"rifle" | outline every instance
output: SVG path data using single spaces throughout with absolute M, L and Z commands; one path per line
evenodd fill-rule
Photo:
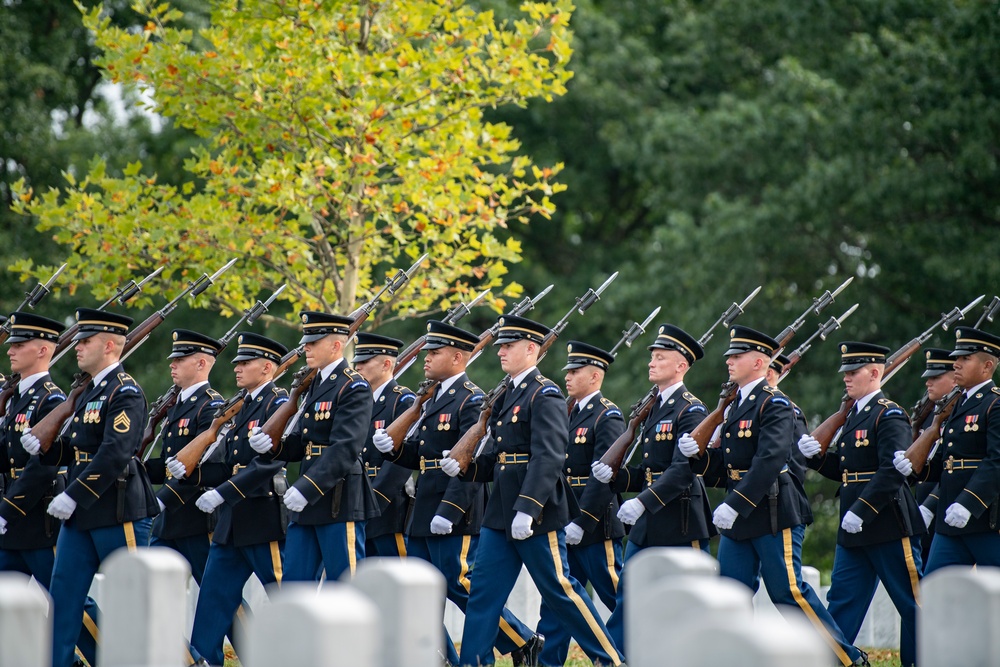
M 141 461 L 146 462 L 152 453 L 163 431 L 156 432 L 156 428 L 165 417 L 168 411 L 175 405 L 182 388 L 174 384 L 151 405 L 139 450 L 139 457 Z M 286 285 L 282 284 L 264 303 L 257 299 L 255 304 L 249 308 L 244 310 L 241 317 L 219 341 L 220 345 L 218 354 L 222 353 L 235 336 L 238 328 L 245 324 L 249 327 L 259 318 L 285 289 Z
M 170 302 L 127 334 L 119 362 L 123 361 L 143 343 L 154 329 L 162 323 L 169 314 L 175 310 L 181 299 L 188 295 L 197 296 L 210 286 L 220 276 L 236 262 L 232 260 L 210 277 L 206 273 L 194 281 L 189 282 L 188 286 Z M 42 453 L 47 452 L 60 432 L 67 426 L 75 411 L 78 398 L 85 390 L 91 378 L 90 373 L 82 372 L 76 375 L 66 400 L 41 419 L 31 430 L 40 441 Z
M 947 394 L 934 404 L 934 418 L 931 425 L 916 437 L 905 453 L 906 458 L 910 460 L 915 474 L 922 473 L 934 444 L 939 440 L 942 426 L 950 416 L 956 406 L 963 392 L 961 387 L 956 386 Z
M 480 408 L 480 414 L 477 423 L 464 433 L 449 453 L 449 457 L 459 462 L 460 468 L 464 472 L 474 457 L 480 453 L 488 438 L 488 424 L 494 405 L 500 397 L 505 395 L 507 384 L 510 379 L 509 374 L 492 390 L 485 396 Z M 539 352 L 536 362 L 541 360 L 564 329 L 574 311 L 582 314 L 599 299 L 601 294 L 619 273 L 615 272 L 596 290 L 591 288 L 582 296 L 576 298 L 576 303 L 550 331 L 545 337 L 539 347 Z
M 289 400 L 281 405 L 274 411 L 261 428 L 263 432 L 270 436 L 275 446 L 280 442 L 285 433 L 289 432 L 297 420 L 299 399 L 309 387 L 316 376 L 318 369 L 305 366 L 295 373 L 290 389 Z M 394 295 L 408 283 L 428 255 L 424 254 L 406 271 L 399 270 L 374 297 L 352 313 L 354 320 L 349 327 L 348 340 L 350 340 L 379 304 L 384 294 Z
M 27 307 L 34 309 L 37 305 L 50 291 L 53 284 L 66 267 L 68 263 L 63 263 L 47 281 L 37 283 L 31 291 L 25 293 L 25 298 L 17 308 L 13 312 L 22 311 Z M 13 326 L 5 316 L 0 322 L 0 345 L 9 338 Z
M 806 318 L 810 315 L 817 315 L 828 306 L 833 303 L 835 298 L 854 280 L 852 276 L 843 283 L 832 293 L 828 290 L 821 296 L 813 299 L 812 305 L 796 319 L 793 323 L 788 326 L 775 338 L 779 343 L 779 347 L 784 348 L 792 338 L 800 329 L 803 325 Z
M 416 392 L 416 400 L 390 424 L 385 429 L 387 434 L 392 438 L 394 446 L 393 452 L 398 452 L 407 434 L 420 417 L 422 413 L 423 406 L 433 395 L 439 381 L 427 378 L 419 383 Z M 536 303 L 544 297 L 554 287 L 550 285 L 534 297 L 527 297 L 512 308 L 506 315 L 519 316 L 533 309 Z M 479 341 L 474 349 L 482 349 L 494 340 L 499 328 L 499 322 L 479 335 Z M 474 361 L 475 357 L 471 355 L 466 367 Z
M 975 326 L 976 329 L 980 329 L 983 322 L 988 322 L 992 323 L 1000 308 L 1000 296 L 994 296 L 989 304 L 984 307 L 984 312 L 978 320 Z
M 817 337 L 821 340 L 825 341 L 828 335 L 841 327 L 843 322 L 859 307 L 857 303 L 852 306 L 839 317 L 832 317 L 826 322 L 820 325 L 814 333 L 788 356 L 789 360 L 782 370 L 781 374 L 777 379 L 776 384 L 780 382 L 790 371 L 793 366 L 799 362 L 804 354 L 810 349 L 812 344 Z
M 426 335 L 422 335 L 399 354 L 396 361 L 393 374 L 393 379 L 398 379 L 413 363 L 426 341 Z M 449 311 L 441 321 L 447 324 L 454 325 L 464 317 L 491 292 L 488 288 L 475 297 L 469 304 L 459 303 Z
M 885 370 L 881 383 L 883 386 L 931 336 L 935 330 L 939 327 L 946 331 L 954 323 L 960 320 L 982 300 L 985 295 L 981 295 L 963 308 L 956 307 L 951 311 L 943 314 L 939 320 L 925 331 L 894 352 L 886 359 Z M 840 408 L 816 428 L 811 434 L 821 445 L 820 455 L 824 455 L 837 432 L 842 428 L 855 401 L 844 393 Z

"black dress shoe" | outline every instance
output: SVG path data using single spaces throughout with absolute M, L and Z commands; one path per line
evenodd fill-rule
M 513 667 L 538 667 L 538 662 L 545 640 L 544 636 L 536 633 L 532 638 L 528 640 L 524 646 L 512 652 L 511 655 Z
M 858 649 L 861 654 L 859 658 L 853 663 L 855 666 L 864 667 L 870 667 L 870 663 L 869 661 L 868 654 L 862 650 Z

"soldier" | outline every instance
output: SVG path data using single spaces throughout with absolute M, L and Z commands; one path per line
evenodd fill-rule
M 778 342 L 765 334 L 743 326 L 733 326 L 730 331 L 729 349 L 725 352 L 730 381 L 739 387 L 737 400 L 729 410 L 721 427 L 721 447 L 707 452 L 706 484 L 725 483 L 727 496 L 713 514 L 713 522 L 722 534 L 718 554 L 721 574 L 741 582 L 752 589 L 762 577 L 774 604 L 798 607 L 827 642 L 843 665 L 868 665 L 867 656 L 848 642 L 813 590 L 801 577 L 801 545 L 809 509 L 804 491 L 787 466 L 793 444 L 794 414 L 790 400 L 781 392 L 766 383 L 766 372 L 778 347 Z M 683 434 L 677 446 L 687 456 L 698 457 L 698 444 L 689 434 Z
M 74 414 L 69 426 L 40 458 L 42 463 L 52 466 L 69 465 L 67 487 L 49 503 L 47 513 L 65 522 L 58 536 L 50 589 L 53 605 L 53 666 L 66 667 L 74 662 L 74 646 L 79 635 L 89 587 L 104 558 L 121 546 L 133 550 L 148 543 L 151 518 L 158 513 L 157 503 L 144 468 L 135 456 L 140 446 L 146 413 L 146 401 L 142 390 L 119 364 L 131 319 L 127 316 L 80 307 L 76 312 L 78 327 L 76 353 L 79 369 L 90 376 L 91 380 L 76 401 Z M 21 438 L 22 443 L 29 454 L 39 453 L 41 443 L 28 431 Z
M 55 555 L 55 549 L 60 523 L 46 513 L 48 502 L 65 489 L 65 475 L 56 474 L 59 468 L 42 464 L 38 457 L 30 456 L 21 445 L 20 436 L 67 398 L 61 389 L 50 379 L 49 366 L 56 344 L 65 326 L 55 320 L 24 312 L 15 312 L 10 315 L 11 334 L 7 340 L 11 372 L 20 376 L 7 404 L 0 433 L 0 446 L 3 450 L 1 485 L 7 480 L 0 504 L 0 571 L 17 571 L 34 577 L 42 587 L 49 589 Z M 91 665 L 96 661 L 96 628 L 93 599 L 88 598 L 85 606 L 83 628 L 77 640 L 78 648 Z
M 589 582 L 595 592 L 610 610 L 616 609 L 616 597 L 622 565 L 622 539 L 626 533 L 617 515 L 619 504 L 617 496 L 608 484 L 597 481 L 591 474 L 591 463 L 600 459 L 624 430 L 624 421 L 621 409 L 600 393 L 604 377 L 615 357 L 600 348 L 578 341 L 568 343 L 565 383 L 569 406 L 569 444 L 564 472 L 581 509 L 580 516 L 565 526 L 569 574 L 584 586 Z M 547 639 L 539 661 L 544 665 L 563 665 L 567 658 L 570 636 L 555 613 L 543 602 L 537 631 Z
M 703 357 L 703 350 L 696 340 L 680 328 L 670 324 L 659 326 L 657 338 L 648 348 L 650 355 L 648 378 L 658 389 L 658 396 L 640 431 L 643 452 L 640 466 L 628 467 L 620 471 L 617 482 L 619 490 L 640 492 L 637 496 L 623 503 L 617 515 L 623 522 L 633 525 L 625 551 L 625 563 L 644 548 L 652 546 L 688 547 L 708 551 L 710 538 L 717 534 L 709 519 L 711 510 L 701 477 L 697 476 L 691 460 L 676 450 L 676 438 L 691 431 L 705 418 L 707 412 L 703 403 L 686 389 L 683 379 L 693 363 Z M 624 585 L 620 581 L 616 605 L 607 625 L 616 645 L 625 650 Z M 604 482 L 610 480 L 612 472 L 609 466 L 598 461 L 593 466 L 595 477 Z
M 291 513 L 285 555 L 285 577 L 287 581 L 318 581 L 324 568 L 327 581 L 335 581 L 347 570 L 353 575 L 358 560 L 365 557 L 365 521 L 378 515 L 378 506 L 361 462 L 360 455 L 370 426 L 373 404 L 371 387 L 363 377 L 348 366 L 344 352 L 353 318 L 318 312 L 301 312 L 303 335 L 299 343 L 304 345 L 307 366 L 317 371 L 299 409 L 300 418 L 291 430 L 273 450 L 270 436 L 258 430 L 250 437 L 250 444 L 258 452 L 280 461 L 301 461 L 300 476 L 284 495 L 284 504 Z
M 410 431 L 396 454 L 392 454 L 393 441 L 384 430 L 376 431 L 372 441 L 387 459 L 405 468 L 419 470 L 413 509 L 407 528 L 408 554 L 432 563 L 445 576 L 448 598 L 465 613 L 471 584 L 469 574 L 477 557 L 479 537 L 485 501 L 485 491 L 482 484 L 466 484 L 448 477 L 440 468 L 440 459 L 478 419 L 483 393 L 466 375 L 466 367 L 478 340 L 477 336 L 452 325 L 433 320 L 426 325 L 424 377 L 439 383 L 435 396 L 424 404 L 421 419 Z M 512 652 L 516 664 L 535 663 L 544 641 L 534 637 L 530 630 L 504 607 L 499 623 L 500 633 L 496 643 L 501 653 Z M 457 666 L 459 657 L 452 641 L 445 630 L 447 661 Z M 494 618 L 493 627 L 496 633 L 497 624 Z
M 790 457 L 787 463 L 790 473 L 798 479 L 800 485 L 804 485 L 807 467 L 805 457 L 797 447 L 792 447 Z M 785 367 L 790 361 L 789 357 L 783 354 L 778 354 L 770 363 L 765 380 L 770 387 L 777 387 Z M 807 422 L 803 412 L 799 406 L 791 402 L 794 414 L 794 441 L 797 442 L 801 436 L 809 432 Z M 804 517 L 807 524 L 811 523 L 813 519 L 810 507 L 808 516 Z
M 526 567 L 548 608 L 555 613 L 591 660 L 603 664 L 621 665 L 622 659 L 584 588 L 568 572 L 564 528 L 569 522 L 576 503 L 562 470 L 566 458 L 568 426 L 565 402 L 557 385 L 540 374 L 536 367 L 541 345 L 551 330 L 536 322 L 515 316 L 501 316 L 496 341 L 502 370 L 510 377 L 502 403 L 490 418 L 494 445 L 472 460 L 462 478 L 472 482 L 494 481 L 484 518 L 475 572 L 464 625 L 460 665 L 477 665 L 490 662 L 502 607 L 514 585 L 523 563 Z M 456 477 L 462 470 L 458 461 L 447 456 L 439 464 L 446 474 Z
M 355 369 L 371 385 L 374 404 L 371 423 L 362 454 L 363 463 L 380 508 L 380 515 L 366 522 L 366 556 L 406 557 L 405 524 L 411 498 L 404 487 L 412 475 L 410 470 L 386 461 L 371 441 L 376 429 L 382 429 L 413 404 L 415 393 L 393 380 L 395 361 L 403 342 L 395 338 L 367 333 L 357 333 L 352 363 Z
M 904 666 L 914 665 L 916 658 L 916 614 L 920 565 L 919 547 L 909 538 L 925 532 L 916 504 L 903 476 L 893 466 L 894 452 L 908 447 L 911 441 L 910 423 L 902 408 L 885 398 L 880 388 L 888 348 L 861 342 L 841 343 L 841 367 L 848 396 L 856 402 L 833 447 L 820 457 L 821 444 L 808 433 L 800 437 L 797 447 L 806 458 L 808 466 L 842 483 L 839 495 L 841 520 L 830 587 L 827 597 L 828 610 L 848 641 L 856 639 L 880 579 L 901 616 L 900 658 Z
M 263 585 L 282 582 L 282 560 L 287 520 L 282 498 L 288 483 L 281 463 L 259 455 L 245 443 L 251 431 L 266 420 L 289 397 L 272 382 L 276 369 L 287 349 L 284 345 L 255 333 L 245 332 L 238 335 L 238 350 L 234 359 L 236 383 L 244 394 L 242 407 L 221 438 L 222 460 L 217 460 L 210 449 L 190 476 L 182 464 L 171 456 L 166 461 L 167 469 L 173 477 L 193 487 L 215 487 L 198 497 L 196 507 L 207 514 L 219 509 L 195 614 L 191 642 L 196 652 L 212 665 L 224 665 L 223 642 L 241 602 L 242 589 L 253 573 Z
M 151 483 L 163 485 L 157 494 L 162 511 L 153 522 L 150 546 L 161 546 L 171 548 L 183 555 L 190 565 L 193 578 L 201 586 L 210 546 L 210 536 L 216 524 L 215 512 L 207 515 L 195 506 L 196 499 L 207 489 L 186 484 L 166 476 L 165 460 L 178 452 L 197 435 L 207 429 L 213 421 L 215 409 L 223 404 L 223 397 L 210 386 L 208 378 L 221 347 L 219 341 L 200 333 L 178 328 L 172 332 L 172 350 L 168 356 L 172 381 L 180 390 L 175 403 L 168 412 L 162 427 L 162 449 L 159 457 L 150 459 L 145 463 Z M 214 453 L 221 457 L 222 451 L 217 449 Z
M 1000 354 L 1000 337 L 983 331 L 964 327 L 956 330 L 956 348 L 949 356 L 954 359 L 954 377 L 956 384 L 965 392 L 943 427 L 942 438 L 931 461 L 928 480 L 938 482 L 937 501 L 925 500 L 923 506 L 930 511 L 935 505 L 946 509 L 934 519 L 934 536 L 925 574 L 952 565 L 1000 566 L 1000 534 L 998 530 L 999 486 L 996 471 L 1000 463 L 1000 390 L 992 381 Z M 912 473 L 912 466 L 900 453 L 896 453 L 896 467 L 905 475 Z

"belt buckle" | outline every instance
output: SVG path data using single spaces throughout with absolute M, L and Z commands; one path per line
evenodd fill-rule
M 842 471 L 842 483 L 846 485 L 848 482 L 849 473 L 845 470 L 846 471 Z
M 419 462 L 419 471 L 423 474 L 426 470 L 425 456 L 421 456 Z
M 945 460 L 944 467 L 946 471 L 951 472 L 955 469 L 955 460 L 953 455 L 951 455 Z
M 505 452 L 501 452 L 499 455 L 499 461 L 502 465 L 503 464 L 507 463 L 507 456 Z
M 233 476 L 237 475 L 240 465 L 235 463 L 232 469 L 232 476 Z
M 729 478 L 733 481 L 740 481 L 741 479 L 740 474 L 737 470 L 733 469 L 729 469 Z

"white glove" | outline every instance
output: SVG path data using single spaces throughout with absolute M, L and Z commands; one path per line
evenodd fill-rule
M 646 509 L 640 500 L 635 497 L 626 501 L 621 505 L 617 515 L 622 522 L 629 525 L 633 525 Z
M 68 520 L 76 509 L 77 505 L 76 501 L 64 492 L 62 492 L 54 498 L 48 506 L 47 513 L 56 518 L 62 520 Z
M 179 479 L 184 479 L 187 475 L 187 470 L 183 463 L 182 463 L 174 457 L 170 457 L 166 459 L 165 464 L 167 469 L 174 478 Z
M 196 507 L 206 513 L 210 513 L 215 510 L 218 506 L 222 504 L 224 500 L 220 493 L 216 490 L 212 489 L 200 496 L 196 502 Z
M 934 521 L 934 513 L 928 508 L 920 505 L 919 509 L 924 522 L 926 528 L 930 528 L 930 527 Z
M 36 436 L 30 433 L 30 427 L 25 429 L 20 438 L 21 445 L 29 455 L 37 455 L 40 451 L 40 441 Z
M 157 502 L 158 504 L 159 510 L 161 513 L 165 512 L 167 508 L 161 499 L 157 498 Z
M 453 529 L 453 523 L 449 520 L 439 515 L 435 515 L 432 519 L 430 525 L 430 530 L 433 535 L 447 535 L 451 533 Z
M 721 503 L 716 509 L 713 514 L 713 524 L 721 530 L 727 530 L 733 527 L 735 521 L 738 516 L 738 512 L 725 503 Z
M 376 430 L 373 436 L 373 444 L 379 452 L 384 454 L 393 452 L 393 441 L 392 439 L 385 430 L 380 428 Z
M 409 498 L 415 498 L 416 484 L 413 477 L 409 476 L 404 484 L 404 490 Z
M 6 534 L 7 530 L 7 520 L 2 517 L 0 517 L 0 535 Z
M 299 490 L 292 486 L 287 489 L 283 496 L 283 500 L 284 504 L 289 511 L 296 512 L 300 512 L 304 510 L 308 503 L 307 499 L 304 496 Z
M 565 532 L 565 543 L 568 545 L 576 545 L 580 543 L 584 535 L 584 530 L 578 525 L 572 522 L 567 524 L 564 530 Z
M 512 521 L 511 528 L 511 532 L 513 539 L 522 540 L 532 536 L 533 532 L 531 527 L 532 521 L 532 517 L 525 513 L 518 511 Z
M 819 454 L 822 448 L 820 443 L 813 437 L 807 433 L 802 435 L 797 444 L 800 451 L 807 459 Z
M 677 445 L 682 454 L 689 458 L 698 456 L 699 452 L 699 445 L 689 433 L 685 433 L 680 436 Z
M 844 516 L 841 526 L 847 533 L 853 534 L 860 533 L 862 529 L 863 520 L 852 511 L 848 511 Z
M 598 482 L 607 483 L 612 479 L 614 470 L 610 466 L 598 460 L 592 463 L 592 471 L 595 478 Z
M 443 453 L 444 457 L 440 460 L 439 465 L 443 472 L 450 477 L 457 477 L 461 472 L 461 468 L 458 461 L 447 457 L 451 450 L 445 450 Z
M 905 477 L 909 477 L 913 472 L 913 468 L 912 463 L 909 459 L 905 457 L 905 451 L 899 450 L 894 453 L 893 465 Z
M 971 512 L 961 504 L 957 503 L 952 503 L 946 510 L 944 519 L 945 523 L 952 527 L 961 529 L 965 527 L 971 517 Z
M 252 429 L 248 438 L 248 442 L 253 450 L 261 455 L 269 452 L 273 449 L 273 442 L 270 436 L 262 431 L 261 427 L 257 426 Z

